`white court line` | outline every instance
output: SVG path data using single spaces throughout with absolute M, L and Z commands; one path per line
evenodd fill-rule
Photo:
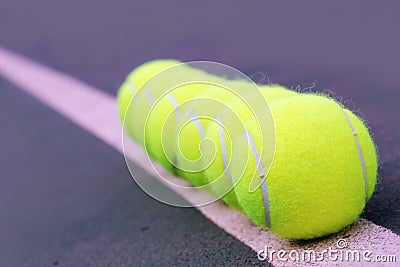
M 9 81 L 14 83 L 21 89 L 39 99 L 95 136 L 122 153 L 122 132 L 118 117 L 115 98 L 93 87 L 66 75 L 22 57 L 0 47 L 0 74 Z M 375 255 L 395 255 L 398 263 L 400 259 L 400 237 L 391 231 L 364 219 L 359 219 L 352 227 L 333 236 L 317 241 L 302 243 L 289 241 L 278 237 L 267 230 L 252 225 L 247 217 L 219 202 L 210 205 L 198 208 L 203 214 L 221 228 L 238 239 L 257 252 L 266 246 L 277 251 L 283 249 L 288 253 L 292 250 L 296 250 L 300 253 L 312 249 L 320 253 L 331 246 L 334 250 L 336 241 L 342 238 L 346 240 L 348 245 L 347 249 L 363 251 L 370 250 Z M 354 263 L 335 261 L 330 261 L 326 258 L 321 262 L 315 263 L 279 261 L 276 256 L 272 262 L 274 266 L 302 266 L 306 265 L 313 266 L 347 266 Z M 130 159 L 146 170 L 151 174 L 157 177 L 155 170 L 149 165 L 144 151 L 139 145 L 135 145 L 135 153 Z M 372 266 L 395 266 L 395 263 L 376 263 Z M 193 196 L 183 195 L 189 202 L 193 202 Z M 164 171 L 163 176 L 168 175 L 171 180 L 177 179 Z M 366 262 L 360 262 L 355 265 L 366 266 Z M 204 193 L 195 189 L 200 196 Z M 160 166 L 156 164 L 157 169 L 161 170 Z

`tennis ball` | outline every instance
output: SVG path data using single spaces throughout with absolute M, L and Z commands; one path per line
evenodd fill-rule
M 148 114 L 144 127 L 145 131 L 144 134 L 145 138 L 144 143 L 147 152 L 151 157 L 155 159 L 167 170 L 177 175 L 176 164 L 176 159 L 175 155 L 178 148 L 175 140 L 177 135 L 177 121 L 183 116 L 184 112 L 180 106 L 186 101 L 191 99 L 206 87 L 209 86 L 206 84 L 196 83 L 180 86 L 169 91 L 165 94 L 159 97 Z
M 224 195 L 222 200 L 230 206 L 238 210 L 242 210 L 238 201 L 234 190 L 230 190 L 227 194 L 227 189 L 231 188 L 232 177 L 229 168 L 231 162 L 232 146 L 230 141 L 235 140 L 244 132 L 244 125 L 249 118 L 256 120 L 253 113 L 257 111 L 262 106 L 281 98 L 294 96 L 299 94 L 279 85 L 271 84 L 273 85 L 259 85 L 259 94 L 253 92 L 255 91 L 246 92 L 243 98 L 236 97 L 227 102 L 225 106 L 218 112 L 218 119 L 221 124 L 213 124 L 206 130 L 205 138 L 212 141 L 218 149 L 214 159 L 204 171 L 204 175 L 210 184 L 211 190 L 217 195 Z M 229 131 L 225 128 L 221 127 L 221 125 L 229 125 Z M 260 99 L 260 93 L 264 97 L 264 99 Z M 234 153 L 241 154 L 241 150 Z M 235 124 L 232 120 L 238 120 Z M 268 116 L 268 113 L 263 117 Z
M 162 64 L 162 67 L 158 68 L 159 72 L 152 76 L 143 83 L 132 99 L 126 112 L 127 113 L 125 121 L 127 122 L 125 127 L 136 142 L 145 147 L 145 137 L 144 132 L 148 117 L 160 100 L 162 98 L 170 91 L 177 87 L 194 83 L 198 83 L 198 86 L 202 86 L 202 81 L 219 81 L 221 78 L 214 76 L 195 68 L 190 67 L 185 64 L 175 64 L 171 62 L 171 66 L 166 68 L 167 64 Z M 157 112 L 166 113 L 158 108 L 156 108 Z M 152 152 L 150 147 L 151 156 L 155 156 Z M 151 73 L 156 72 L 154 67 Z M 151 117 L 154 119 L 154 113 Z M 158 120 L 158 122 L 162 122 L 162 120 Z M 191 89 L 186 92 L 192 91 Z
M 132 82 L 134 87 L 136 88 L 140 88 L 152 77 L 169 68 L 177 65 L 182 64 L 182 62 L 177 60 L 171 59 L 156 59 L 158 60 L 154 60 L 146 62 L 142 64 L 137 67 L 128 75 L 127 80 Z
M 131 104 L 133 110 L 132 119 L 134 122 L 134 127 L 132 132 L 135 140 L 145 146 L 146 150 L 151 157 L 155 159 L 170 172 L 176 173 L 176 160 L 173 156 L 175 149 L 171 148 L 172 141 L 176 135 L 176 120 L 180 117 L 182 112 L 179 106 L 184 102 L 191 99 L 203 89 L 213 84 L 217 84 L 226 87 L 239 87 L 243 84 L 250 84 L 249 81 L 238 80 L 232 81 L 223 78 L 209 73 L 203 70 L 196 68 L 189 64 L 180 64 L 169 68 L 155 75 L 143 85 L 144 89 L 137 92 Z M 165 123 L 168 117 L 174 118 L 170 123 Z M 175 115 L 171 116 L 172 112 Z
M 211 153 L 214 148 L 210 143 L 204 143 L 205 147 L 200 150 L 199 147 L 202 143 L 204 130 L 210 121 L 225 102 L 239 92 L 247 89 L 252 86 L 255 87 L 251 82 L 244 80 L 227 80 L 216 76 L 214 77 L 205 77 L 205 81 L 212 81 L 210 82 L 194 82 L 175 89 L 163 99 L 157 103 L 157 107 L 152 111 L 155 115 L 149 118 L 147 126 L 148 134 L 146 132 L 146 147 L 150 155 L 160 161 L 162 165 L 175 174 L 190 181 L 193 185 L 198 186 L 205 185 L 202 173 L 202 166 L 200 163 L 201 150 Z M 202 118 L 198 118 L 199 114 Z
M 333 100 L 319 95 L 302 95 L 274 101 L 270 105 L 273 116 L 275 133 L 275 153 L 272 160 L 263 146 L 270 146 L 271 133 L 265 130 L 261 136 L 255 129 L 259 127 L 253 119 L 246 122 L 246 131 L 234 144 L 248 156 L 233 154 L 232 175 L 237 183 L 235 190 L 238 200 L 246 213 L 255 224 L 263 227 L 267 226 L 277 235 L 291 239 L 311 239 L 335 233 L 354 222 L 362 212 L 375 187 L 377 172 L 377 158 L 376 149 L 367 128 L 362 120 Z
M 182 63 L 176 60 L 169 60 L 166 59 L 162 60 L 155 60 L 147 62 L 135 68 L 127 77 L 121 86 L 118 92 L 117 97 L 117 101 L 119 110 L 119 114 L 120 118 L 124 125 L 125 130 L 133 137 L 138 137 L 134 133 L 135 123 L 134 125 L 135 118 L 133 108 L 134 107 L 130 108 L 129 116 L 125 117 L 127 113 L 129 107 L 132 100 L 135 95 L 150 78 L 159 73 L 171 67 Z M 151 100 L 151 96 L 147 92 L 147 99 L 141 99 L 141 101 L 137 101 L 136 106 L 139 110 L 143 106 L 147 106 Z
M 131 101 L 131 100 L 136 92 L 136 88 L 134 88 L 130 89 L 130 81 L 125 81 L 121 86 L 117 94 L 117 100 L 119 112 L 119 116 L 122 123 L 123 122 L 125 117 L 126 112 Z
M 117 99 L 120 107 L 120 116 L 123 118 L 128 105 L 133 96 L 140 87 L 150 78 L 160 72 L 168 68 L 181 63 L 180 61 L 174 60 L 169 60 L 166 59 L 162 60 L 155 60 L 147 62 L 137 67 L 128 75 L 118 91 Z
M 290 90 L 285 87 L 278 84 L 269 84 L 265 85 L 258 85 L 261 91 L 268 103 L 278 99 L 291 96 L 298 95 L 298 92 L 291 90 Z
M 204 170 L 208 164 L 201 158 L 207 154 L 207 158 L 212 158 L 216 149 L 212 143 L 208 142 L 205 138 L 205 132 L 210 124 L 215 124 L 214 118 L 218 112 L 230 99 L 235 97 L 243 91 L 255 89 L 253 84 L 248 81 L 225 81 L 223 86 L 215 85 L 211 85 L 196 95 L 181 107 L 185 111 L 182 117 L 177 122 L 177 131 L 175 143 L 179 146 L 173 151 L 177 152 L 174 156 L 176 164 L 177 174 L 191 182 L 194 185 L 198 187 L 208 184 L 208 180 L 204 177 Z

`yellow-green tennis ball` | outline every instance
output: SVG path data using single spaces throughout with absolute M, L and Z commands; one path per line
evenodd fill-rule
M 178 147 L 175 152 L 177 174 L 191 182 L 195 186 L 199 187 L 207 184 L 208 182 L 204 175 L 204 169 L 209 165 L 202 160 L 203 155 L 208 158 L 213 157 L 215 148 L 212 143 L 205 141 L 205 132 L 210 124 L 216 123 L 213 120 L 220 109 L 232 98 L 236 97 L 236 94 L 253 86 L 249 81 L 237 81 L 233 82 L 225 82 L 225 86 L 229 83 L 237 87 L 242 86 L 234 89 L 221 87 L 217 85 L 209 86 L 204 90 L 200 92 L 182 106 L 184 112 L 182 117 L 177 121 L 177 130 L 176 140 Z
M 130 81 L 132 83 L 133 87 L 134 88 L 138 89 L 142 87 L 152 76 L 156 75 L 165 70 L 169 68 L 183 63 L 179 61 L 172 59 L 156 59 L 158 60 L 154 60 L 146 62 L 140 65 L 133 70 L 127 77 L 126 81 Z
M 247 92 L 258 91 L 257 86 L 249 80 L 240 80 L 221 80 L 219 85 L 210 85 L 203 91 L 196 95 L 189 101 L 182 106 L 183 113 L 178 122 L 177 140 L 178 146 L 175 150 L 174 161 L 176 164 L 176 171 L 178 175 L 188 180 L 194 185 L 198 187 L 208 184 L 208 180 L 204 175 L 204 171 L 211 162 L 206 162 L 201 158 L 204 156 L 208 159 L 213 158 L 215 146 L 210 142 L 207 142 L 204 135 L 210 124 L 219 124 L 214 121 L 217 114 L 232 98 L 239 98 L 241 94 L 247 94 Z M 202 189 L 207 190 L 204 186 Z
M 291 239 L 308 239 L 320 237 L 337 232 L 355 221 L 363 210 L 367 201 L 373 193 L 377 174 L 377 156 L 375 146 L 367 129 L 362 120 L 333 100 L 322 96 L 314 95 L 301 95 L 272 102 L 270 106 L 272 111 L 275 129 L 275 152 L 272 165 L 268 156 L 266 161 L 259 151 L 262 147 L 261 141 L 268 143 L 268 131 L 263 137 L 253 131 L 258 125 L 252 120 L 246 124 L 246 132 L 236 141 L 235 145 L 248 153 L 249 162 L 244 162 L 243 155 L 233 155 L 232 174 L 235 180 L 239 180 L 235 188 L 235 192 L 242 207 L 254 223 L 263 227 L 267 226 L 277 235 Z M 261 185 L 253 191 L 248 188 L 253 183 Z
M 176 88 L 184 85 L 188 85 L 187 88 L 192 88 L 191 85 L 196 85 L 193 87 L 205 87 L 209 83 L 223 83 L 226 81 L 220 77 L 210 74 L 202 70 L 196 68 L 189 64 L 178 64 L 174 61 L 163 62 L 161 65 L 159 61 L 158 64 L 151 64 L 150 73 L 149 77 L 140 87 L 132 99 L 126 112 L 125 127 L 127 131 L 140 145 L 144 146 L 144 141 L 145 137 L 144 132 L 149 114 L 158 103 L 160 99 L 164 97 L 170 91 Z M 150 154 L 155 157 L 158 152 L 153 150 L 152 145 L 150 142 Z M 160 119 L 155 121 L 163 123 L 162 119 L 166 117 L 160 117 Z M 193 90 L 186 90 L 189 92 L 188 96 L 191 96 Z M 143 72 L 148 71 L 148 67 L 143 69 Z M 165 112 L 157 108 L 158 112 Z M 154 115 L 150 116 L 154 119 Z M 156 143 L 155 147 L 159 147 Z
M 265 85 L 258 85 L 264 96 L 269 103 L 275 100 L 286 97 L 293 96 L 298 94 L 298 92 L 288 89 L 286 87 L 276 84 L 269 84 Z
M 125 81 L 121 86 L 117 94 L 117 101 L 118 105 L 119 115 L 121 122 L 123 122 L 125 117 L 126 112 L 131 101 L 136 91 L 135 89 L 130 89 L 130 88 L 127 81 Z
M 281 98 L 294 96 L 298 94 L 279 85 L 259 85 L 260 90 L 259 94 L 252 91 L 244 93 L 245 99 L 236 97 L 227 102 L 225 107 L 219 111 L 218 118 L 221 124 L 212 124 L 206 131 L 205 137 L 213 142 L 218 149 L 214 159 L 205 170 L 204 175 L 210 184 L 217 179 L 221 179 L 220 182 L 210 185 L 215 194 L 221 194 L 229 186 L 228 182 L 232 179 L 229 168 L 231 159 L 232 145 L 228 140 L 235 140 L 242 134 L 244 125 L 249 118 L 260 108 L 260 105 L 266 105 L 271 102 Z M 235 209 L 242 210 L 238 201 L 234 190 L 232 190 L 221 199 Z M 232 113 L 233 110 L 236 114 L 239 122 L 233 123 L 232 119 L 235 119 Z M 253 103 L 263 96 L 266 99 L 258 102 L 258 105 Z M 229 134 L 225 128 L 222 128 L 221 125 L 229 125 Z
M 182 103 L 191 99 L 207 86 L 206 84 L 198 83 L 194 83 L 178 87 L 157 99 L 149 113 L 145 123 L 145 146 L 146 150 L 151 157 L 155 159 L 170 172 L 177 173 L 174 166 L 176 159 L 171 155 L 175 155 L 176 148 L 175 141 L 177 134 L 177 120 L 184 115 L 181 107 Z
M 144 63 L 135 68 L 126 78 L 119 90 L 117 97 L 120 109 L 120 116 L 123 117 L 128 105 L 136 91 L 150 78 L 160 72 L 166 69 L 175 65 L 181 64 L 180 61 L 168 59 L 162 60 L 155 60 Z
M 246 80 L 226 80 L 219 77 L 206 74 L 205 83 L 196 83 L 186 86 L 186 92 L 181 88 L 174 90 L 175 106 L 179 106 L 177 114 L 167 117 L 169 111 L 164 111 L 165 116 L 160 119 L 166 120 L 162 129 L 164 138 L 163 151 L 160 148 L 160 144 L 155 143 L 156 149 L 150 147 L 149 151 L 157 151 L 153 153 L 156 158 L 161 158 L 162 162 L 174 163 L 173 172 L 189 181 L 194 185 L 198 187 L 206 184 L 203 173 L 203 168 L 201 158 L 201 151 L 208 153 L 212 153 L 214 147 L 211 143 L 203 142 L 204 132 L 211 120 L 223 105 L 227 101 L 236 94 L 249 88 L 255 89 L 254 84 Z M 161 127 L 161 120 L 153 127 Z M 164 100 L 161 104 L 165 106 L 169 102 Z M 158 135 L 161 129 L 158 129 L 153 136 Z M 205 74 L 199 71 L 200 77 Z M 207 83 L 211 80 L 211 84 Z M 170 103 L 172 99 L 168 99 Z M 202 150 L 199 146 L 203 146 Z M 165 155 L 161 155 L 162 151 Z M 205 187 L 201 189 L 207 190 Z
M 144 98 L 140 101 L 136 101 L 135 107 L 131 106 L 131 102 L 137 91 L 141 89 L 144 84 L 152 77 L 157 74 L 171 67 L 172 67 L 182 63 L 176 60 L 164 59 L 166 60 L 155 60 L 147 62 L 135 68 L 127 77 L 121 86 L 118 92 L 117 97 L 120 118 L 124 125 L 125 130 L 135 139 L 138 140 L 137 134 L 134 134 L 135 122 L 135 115 L 139 115 L 137 111 L 144 107 L 148 107 L 151 97 L 148 93 L 146 98 Z M 130 115 L 126 116 L 128 110 L 130 110 L 129 114 Z

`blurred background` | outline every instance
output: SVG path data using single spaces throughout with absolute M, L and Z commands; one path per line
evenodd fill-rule
M 127 74 L 136 66 L 149 60 L 161 58 L 172 58 L 184 61 L 207 60 L 225 63 L 234 67 L 253 77 L 255 81 L 278 83 L 291 87 L 309 88 L 313 91 L 330 92 L 366 120 L 370 127 L 378 147 L 380 158 L 380 178 L 375 195 L 368 205 L 363 217 L 400 234 L 400 111 L 400 29 L 400 4 L 396 1 L 377 2 L 373 1 L 281 1 L 277 2 L 253 1 L 249 2 L 215 1 L 188 2 L 182 1 L 130 1 L 126 0 L 108 1 L 63 1 L 41 0 L 32 1 L 2 0 L 0 6 L 0 45 L 81 80 L 114 95 Z M 26 116 L 20 113 L 6 115 L 8 109 L 14 106 L 11 99 L 5 99 L 9 94 L 4 91 L 0 95 L 2 120 L 10 122 L 10 116 Z M 3 214 L 13 222 L 13 213 L 8 209 L 11 197 L 3 197 Z M 237 256 L 245 253 L 233 239 L 232 250 Z M 6 189 L 18 196 L 23 183 Z M 1 165 L 11 162 L 0 147 Z M 4 167 L 0 177 L 9 177 L 12 169 Z M 0 138 L 17 138 L 11 133 L 2 132 Z M 120 199 L 111 205 L 119 207 L 125 203 Z M 181 250 L 189 244 L 177 244 L 175 250 Z M 209 241 L 210 247 L 218 247 L 218 242 Z M 79 184 L 89 191 L 92 184 Z M 138 216 L 146 219 L 146 214 L 138 212 Z M 30 130 L 26 129 L 25 135 L 31 135 Z M 227 238 L 221 233 L 221 241 Z M 210 235 L 216 234 L 214 227 Z M 22 117 L 12 119 L 23 121 Z M 2 89 L 8 86 L 3 83 Z M 172 250 L 165 254 L 173 254 Z

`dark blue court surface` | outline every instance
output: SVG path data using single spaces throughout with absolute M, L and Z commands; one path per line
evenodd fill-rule
M 58 114 L 16 88 L 0 79 L 0 119 L 2 123 L 1 148 L 0 159 L 2 163 L 0 187 L 0 235 L 0 261 L 2 266 L 50 266 L 55 265 L 70 266 L 147 266 L 198 265 L 208 262 L 217 265 L 234 265 L 259 264 L 255 252 L 210 222 L 195 209 L 174 208 L 163 204 L 149 197 L 136 186 L 127 169 L 123 156 Z
M 114 95 L 126 74 L 136 65 L 155 58 L 175 58 L 181 60 L 210 60 L 229 64 L 260 80 L 264 79 L 260 73 L 266 74 L 271 81 L 290 86 L 312 87 L 317 91 L 329 90 L 344 99 L 350 108 L 357 111 L 368 122 L 378 147 L 380 158 L 380 178 L 376 192 L 368 205 L 363 217 L 400 234 L 400 59 L 399 2 L 392 1 L 368 3 L 364 1 L 341 2 L 297 1 L 265 4 L 260 1 L 247 2 L 240 5 L 225 1 L 190 4 L 179 1 L 135 3 L 131 1 L 57 1 L 45 0 L 31 1 L 3 0 L 0 9 L 0 45 L 80 79 Z M 46 266 L 59 264 L 63 266 L 186 265 L 233 265 L 258 264 L 255 253 L 206 219 L 196 209 L 182 209 L 166 206 L 151 199 L 135 185 L 129 175 L 122 156 L 112 149 L 34 99 L 1 80 L 0 85 L 0 118 L 2 129 L 0 136 L 0 237 L 0 262 L 2 266 Z

